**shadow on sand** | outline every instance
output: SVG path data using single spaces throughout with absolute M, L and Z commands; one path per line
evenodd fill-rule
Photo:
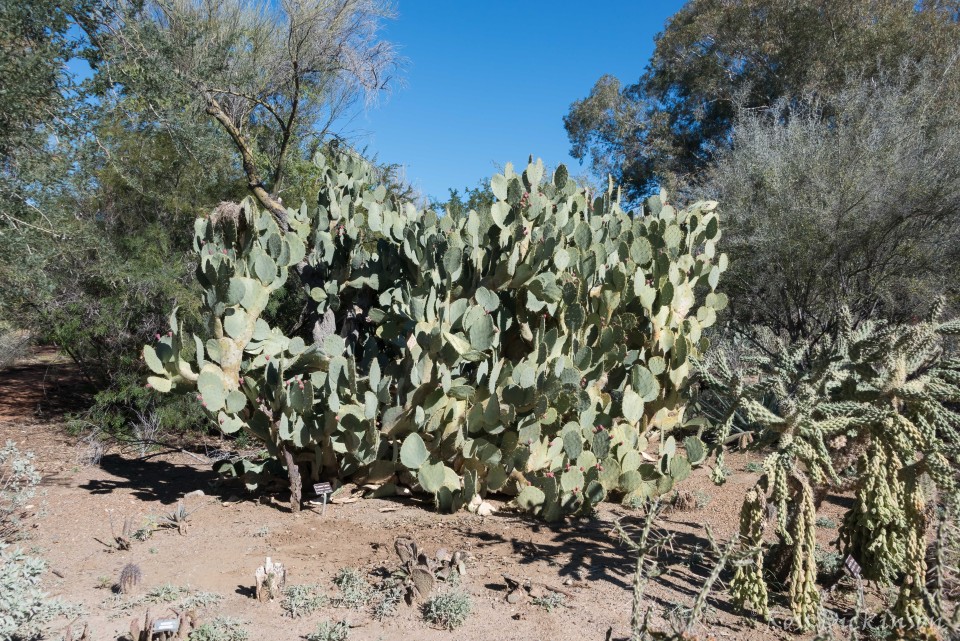
M 158 501 L 164 504 L 173 504 L 187 493 L 196 490 L 202 490 L 206 493 L 219 493 L 218 489 L 212 488 L 211 483 L 217 479 L 216 473 L 210 468 L 204 469 L 189 465 L 174 464 L 160 459 L 130 459 L 117 454 L 107 454 L 102 457 L 99 466 L 117 479 L 92 479 L 79 487 L 93 494 L 109 494 L 118 489 L 132 490 L 134 496 L 144 501 Z

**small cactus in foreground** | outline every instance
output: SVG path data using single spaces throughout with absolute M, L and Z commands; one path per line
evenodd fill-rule
M 282 596 L 286 580 L 286 570 L 281 563 L 274 563 L 270 557 L 266 557 L 265 564 L 257 569 L 255 573 L 255 579 L 256 583 L 255 594 L 258 601 L 271 601 Z
M 132 594 L 138 589 L 143 577 L 141 568 L 136 563 L 128 563 L 123 568 L 120 574 L 117 586 L 118 591 L 122 594 Z

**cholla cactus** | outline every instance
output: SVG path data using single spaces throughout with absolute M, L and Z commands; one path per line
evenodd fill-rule
M 943 336 L 960 334 L 960 321 L 938 322 L 941 305 L 937 303 L 926 320 L 907 326 L 868 321 L 855 330 L 845 314 L 837 336 L 814 345 L 775 345 L 770 356 L 757 356 L 750 370 L 734 376 L 721 356 L 703 369 L 711 387 L 730 393 L 728 420 L 721 426 L 721 438 L 736 414 L 755 425 L 764 443 L 772 442 L 777 450 L 766 460 L 760 480 L 745 500 L 741 532 L 746 545 L 759 546 L 756 526 L 757 496 L 763 496 L 778 509 L 777 535 L 793 554 L 789 578 L 791 606 L 800 625 L 809 629 L 817 620 L 813 527 L 815 516 L 813 493 L 842 486 L 838 472 L 856 462 L 854 507 L 846 514 L 840 535 L 844 550 L 859 562 L 865 578 L 888 583 L 905 575 L 894 613 L 917 627 L 924 622 L 925 531 L 926 521 L 920 479 L 927 474 L 942 492 L 955 492 L 954 475 L 947 460 L 960 454 L 960 416 L 949 406 L 960 398 L 960 361 L 944 357 Z M 738 569 L 732 588 L 739 604 L 767 614 L 759 569 Z
M 530 163 L 521 175 L 509 167 L 490 181 L 496 200 L 489 210 L 447 217 L 391 199 L 364 161 L 345 154 L 333 162 L 319 161 L 323 182 L 316 209 L 289 210 L 290 229 L 283 231 L 249 199 L 236 217 L 197 220 L 198 277 L 205 290 L 207 333 L 185 339 L 173 318 L 171 332 L 143 350 L 156 390 L 192 392 L 227 434 L 243 430 L 260 439 L 289 472 L 294 510 L 299 506 L 299 466 L 313 477 L 349 477 L 390 488 L 408 484 L 433 494 L 439 509 L 456 509 L 493 490 L 515 494 L 518 505 L 550 519 L 587 510 L 610 494 L 631 502 L 667 492 L 706 456 L 705 447 L 695 436 L 680 444 L 669 434 L 683 419 L 692 358 L 707 345 L 702 332 L 712 325 L 727 299 L 714 291 L 727 260 L 715 247 L 720 235 L 716 203 L 703 202 L 678 211 L 659 195 L 633 216 L 622 210 L 614 187 L 596 197 L 575 185 L 562 166 L 547 180 L 542 163 Z M 259 316 L 293 265 L 309 284 L 318 324 L 309 340 L 284 336 Z M 226 464 L 221 468 L 255 485 L 262 470 Z

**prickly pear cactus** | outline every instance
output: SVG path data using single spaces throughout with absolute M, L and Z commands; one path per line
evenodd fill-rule
M 756 426 L 762 442 L 776 446 L 765 463 L 758 485 L 747 494 L 740 531 L 745 545 L 759 551 L 757 495 L 777 508 L 777 536 L 793 555 L 789 578 L 791 607 L 801 628 L 815 626 L 819 599 L 815 584 L 813 525 L 816 517 L 812 495 L 853 486 L 856 501 L 845 517 L 840 534 L 843 551 L 859 562 L 865 579 L 901 586 L 894 613 L 918 629 L 926 623 L 924 596 L 926 518 L 921 480 L 927 476 L 945 496 L 956 491 L 954 473 L 948 462 L 960 455 L 960 419 L 955 404 L 960 395 L 960 362 L 945 355 L 944 338 L 960 333 L 960 321 L 939 322 L 940 302 L 924 321 L 902 326 L 867 321 L 855 330 L 846 314 L 836 337 L 815 344 L 771 345 L 770 356 L 754 356 L 754 369 L 734 375 L 720 354 L 702 372 L 713 389 L 729 392 L 729 426 L 735 413 Z M 746 567 L 737 571 L 732 588 L 740 605 L 767 614 L 766 590 L 760 570 Z M 852 478 L 840 478 L 839 470 L 856 469 Z
M 677 211 L 662 193 L 633 215 L 622 210 L 613 187 L 596 197 L 573 183 L 562 166 L 548 179 L 539 160 L 519 175 L 510 166 L 490 182 L 496 200 L 489 209 L 454 218 L 395 200 L 374 183 L 367 163 L 345 154 L 334 162 L 318 161 L 325 181 L 316 208 L 289 212 L 291 229 L 284 233 L 248 199 L 237 220 L 197 221 L 198 277 L 206 292 L 208 334 L 181 342 L 179 328 L 144 351 L 158 391 L 192 390 L 228 434 L 243 429 L 265 442 L 274 457 L 286 457 L 288 470 L 305 466 L 313 477 L 348 477 L 379 485 L 382 496 L 405 484 L 433 494 L 439 509 L 456 509 L 489 492 L 513 493 L 519 506 L 549 519 L 587 510 L 610 495 L 630 502 L 667 492 L 706 457 L 705 445 L 695 436 L 678 443 L 670 433 L 682 422 L 692 359 L 707 346 L 702 331 L 713 324 L 727 299 L 715 290 L 727 259 L 715 249 L 720 233 L 715 203 L 705 202 Z M 308 275 L 320 329 L 311 344 L 281 335 L 259 317 L 271 294 L 294 267 Z

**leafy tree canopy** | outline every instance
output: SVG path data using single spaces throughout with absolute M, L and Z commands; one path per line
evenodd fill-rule
M 717 150 L 726 147 L 739 110 L 770 107 L 779 100 L 798 101 L 812 95 L 825 100 L 844 87 L 851 76 L 871 78 L 907 62 L 928 58 L 945 64 L 955 43 L 960 40 L 960 4 L 955 0 L 814 0 L 802 3 L 789 0 L 690 0 L 668 23 L 656 40 L 655 52 L 644 74 L 634 83 L 623 87 L 613 76 L 602 76 L 587 97 L 573 103 L 564 121 L 575 158 L 590 158 L 595 172 L 613 174 L 630 187 L 634 197 L 651 192 L 661 180 L 673 185 L 686 183 L 714 157 Z

